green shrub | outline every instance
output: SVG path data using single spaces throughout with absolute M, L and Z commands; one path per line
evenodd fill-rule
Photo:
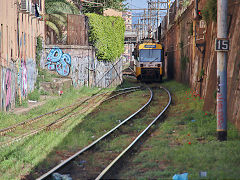
M 181 59 L 181 70 L 184 71 L 186 70 L 187 63 L 189 62 L 189 58 L 186 56 L 182 56 Z
M 49 95 L 49 92 L 42 90 L 40 91 L 40 95 Z
M 207 22 L 212 21 L 217 22 L 217 0 L 208 0 L 205 7 L 204 7 L 202 11 L 203 19 Z
M 34 91 L 28 94 L 28 98 L 29 100 L 38 101 L 40 98 L 40 92 L 39 94 L 38 89 L 35 89 Z
M 121 17 L 103 16 L 95 14 L 89 13 L 85 15 L 89 18 L 89 28 L 90 26 L 89 35 L 89 41 L 95 46 L 96 50 L 96 55 L 98 59 L 99 60 L 112 61 L 117 60 L 115 59 L 121 56 L 121 55 L 124 51 L 124 39 L 125 25 L 123 20 Z
M 26 107 L 24 108 L 28 107 L 28 100 L 26 99 L 22 99 L 20 103 L 20 99 L 18 95 L 15 99 L 15 106 L 16 108 L 21 107 Z

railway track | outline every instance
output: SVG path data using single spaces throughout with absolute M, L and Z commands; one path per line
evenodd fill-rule
M 150 97 L 146 103 L 139 109 L 120 123 L 115 127 L 93 142 L 87 146 L 70 157 L 63 161 L 58 165 L 37 179 L 39 180 L 46 179 L 50 179 L 53 174 L 57 172 L 61 174 L 69 174 L 74 179 L 100 179 L 105 177 L 109 172 L 119 161 L 139 140 L 152 126 L 163 114 L 168 108 L 171 102 L 171 96 L 168 90 L 164 88 L 160 88 L 164 91 L 160 93 L 166 93 L 164 104 L 161 112 L 157 114 L 154 118 L 148 119 L 144 122 L 140 122 L 136 116 L 145 116 L 142 114 L 146 113 L 147 106 L 152 102 L 153 98 L 153 92 L 149 87 Z M 125 140 L 127 144 L 120 148 L 115 151 L 109 151 L 109 143 L 110 145 L 116 140 L 119 135 L 127 136 Z M 146 126 L 140 130 L 133 127 L 138 127 L 139 123 L 143 124 Z M 135 129 L 131 132 L 130 129 Z
M 89 108 L 93 108 L 97 106 L 103 102 L 111 99 L 117 96 L 125 93 L 129 93 L 140 89 L 140 86 L 136 87 L 134 87 L 126 88 L 114 91 L 101 93 L 94 95 L 91 97 L 85 98 L 79 102 L 73 104 L 42 115 L 36 117 L 32 119 L 24 121 L 20 123 L 11 126 L 0 130 L 0 147 L 8 146 L 9 145 L 13 143 L 21 140 L 25 138 L 36 134 L 44 130 L 53 128 L 60 124 L 65 122 L 66 121 L 70 118 L 83 113 L 88 112 Z M 111 96 L 110 95 L 111 93 L 116 94 Z

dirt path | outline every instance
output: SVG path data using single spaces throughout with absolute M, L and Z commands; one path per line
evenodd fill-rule
M 28 107 L 19 107 L 14 109 L 9 112 L 11 112 L 18 115 L 21 114 L 27 113 L 28 112 L 32 109 L 43 105 L 46 103 L 47 103 L 47 101 L 51 99 L 55 99 L 59 97 L 55 96 L 49 96 L 43 95 L 40 97 L 40 101 L 28 101 Z

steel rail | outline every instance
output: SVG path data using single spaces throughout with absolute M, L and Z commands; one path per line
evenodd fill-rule
M 127 118 L 112 129 L 93 142 L 87 146 L 70 157 L 62 162 L 46 173 L 41 176 L 42 177 L 37 178 L 37 180 L 41 180 L 46 178 L 50 176 L 51 174 L 55 172 L 59 169 L 64 166 L 68 163 L 70 162 L 78 156 L 89 149 L 102 140 L 113 132 L 125 123 L 135 116 L 147 106 L 151 102 L 153 97 L 153 93 L 151 89 L 147 87 L 151 94 L 149 100 L 139 109 L 134 113 L 128 117 Z
M 80 107 L 83 104 L 89 100 L 95 97 L 95 96 L 99 96 L 105 93 L 109 93 L 108 92 L 104 92 L 102 93 L 93 95 L 93 96 L 87 98 L 80 102 L 72 104 L 73 105 L 69 105 L 58 109 L 41 115 L 26 121 L 15 124 L 6 128 L 0 129 L 0 135 L 5 135 L 7 133 L 12 131 L 18 127 L 33 123 L 39 120 L 45 116 L 50 115 L 57 112 L 61 111 L 65 109 L 70 108 L 74 106 Z M 135 87 L 133 87 L 120 89 L 115 91 L 111 91 L 113 92 L 117 92 L 127 90 L 133 89 L 137 89 L 141 87 L 139 86 Z
M 73 117 L 78 114 L 79 114 L 79 112 L 75 112 L 75 113 L 68 114 L 56 120 L 55 121 L 48 124 L 40 127 L 29 132 L 25 133 L 13 138 L 10 140 L 0 143 L 0 147 L 4 147 L 14 143 L 15 142 L 19 141 L 23 139 L 36 134 L 41 132 L 42 131 L 52 127 L 53 126 L 63 122 L 67 120 L 69 119 L 67 118 Z M 86 106 L 83 110 L 82 109 L 80 113 L 84 113 L 89 109 L 85 109 L 90 107 Z
M 114 98 L 120 95 L 128 93 L 138 91 L 136 90 L 141 90 L 139 89 L 134 89 L 132 90 L 127 91 L 120 93 L 119 93 L 110 97 L 105 100 L 104 101 L 104 102 Z
M 167 105 L 159 115 L 147 126 L 148 127 L 144 129 L 126 149 L 122 151 L 123 152 L 119 154 L 108 166 L 99 174 L 95 180 L 99 180 L 99 179 L 103 178 L 104 174 L 105 176 L 107 172 L 116 164 L 119 159 L 123 157 L 124 154 L 132 148 L 135 144 L 147 131 L 162 115 L 168 108 L 171 102 L 171 97 L 170 93 L 166 88 L 162 87 L 160 88 L 164 89 L 168 94 L 169 98 L 169 100 Z
M 16 137 L 11 139 L 11 140 L 1 143 L 0 142 L 0 147 L 3 147 L 11 144 L 18 141 L 22 140 L 22 139 L 38 133 L 49 128 L 54 125 L 61 123 L 65 121 L 70 117 L 72 117 L 78 114 L 79 114 L 79 112 L 76 112 L 72 114 L 68 114 L 56 120 L 55 121 L 41 127 L 32 131 L 28 132 Z M 128 90 L 128 91 L 123 92 L 116 95 L 114 95 L 103 101 L 101 102 L 104 102 L 113 98 L 119 95 L 128 93 L 133 92 L 137 90 L 139 90 L 140 86 L 138 87 L 136 87 L 126 88 L 115 91 L 116 92 L 127 90 Z M 80 113 L 84 113 L 89 109 L 83 109 Z M 90 98 L 93 99 L 93 97 L 97 97 L 98 96 L 94 96 Z M 83 108 L 90 108 L 87 106 Z M 129 91 L 128 89 L 130 89 Z

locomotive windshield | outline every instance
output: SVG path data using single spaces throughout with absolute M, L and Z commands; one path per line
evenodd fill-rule
M 160 62 L 161 60 L 161 50 L 159 49 L 141 49 L 140 52 L 139 57 L 139 61 L 142 62 Z

